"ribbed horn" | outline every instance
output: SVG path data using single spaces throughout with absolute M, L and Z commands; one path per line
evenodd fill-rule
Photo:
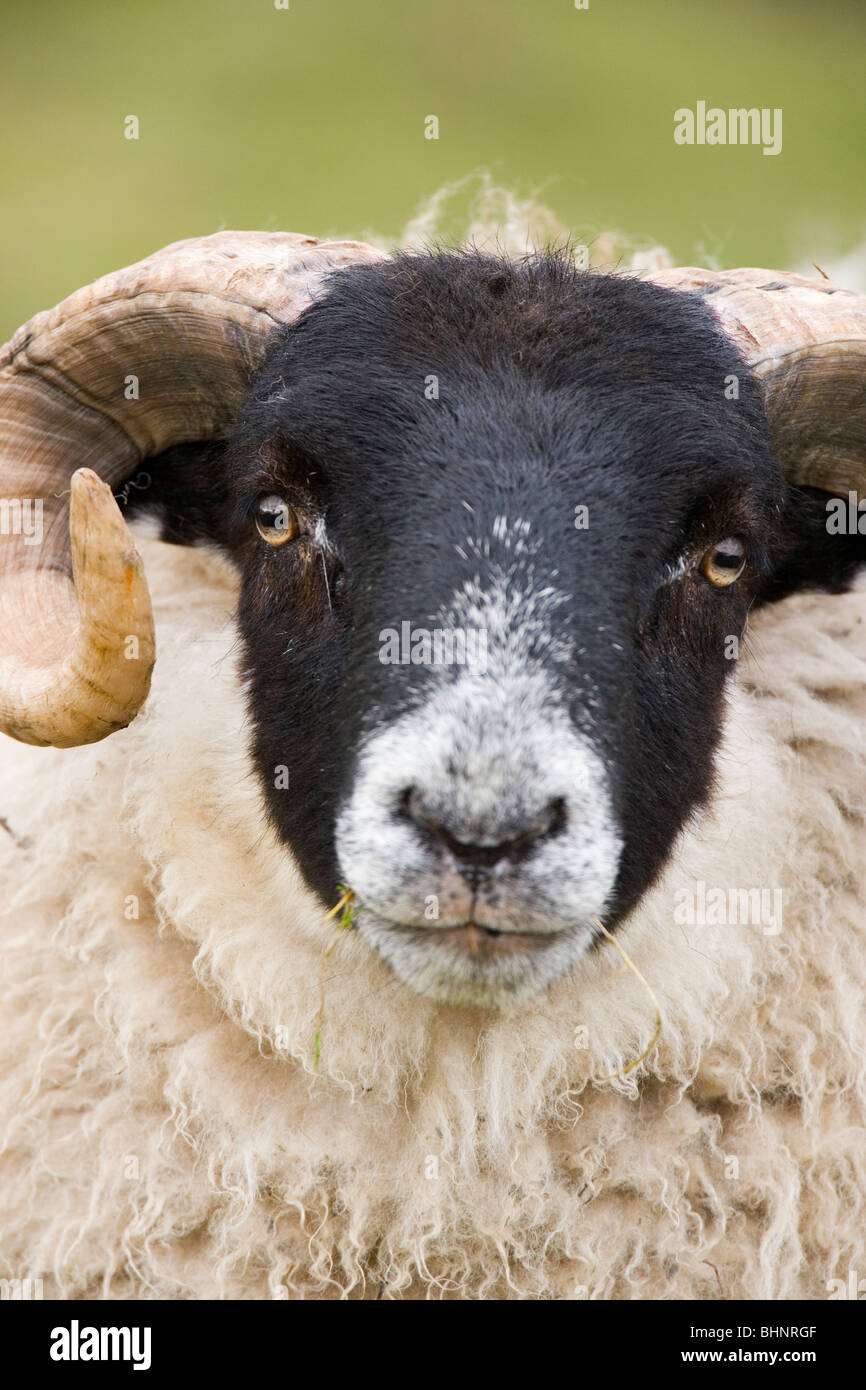
M 0 352 L 0 730 L 30 744 L 67 746 L 96 741 L 131 722 L 148 693 L 155 652 L 151 606 L 140 559 L 111 491 L 133 476 L 141 461 L 179 443 L 206 439 L 229 431 L 249 382 L 279 326 L 291 322 L 311 301 L 326 274 L 343 266 L 381 259 L 382 253 L 361 242 L 326 242 L 296 234 L 227 232 L 174 244 L 79 291 L 22 327 Z
M 716 272 L 692 267 L 657 272 L 648 278 L 658 285 L 701 294 L 714 310 L 725 333 L 734 341 L 760 382 L 776 451 L 789 481 L 838 494 L 866 491 L 866 297 L 848 290 L 828 279 L 753 268 Z

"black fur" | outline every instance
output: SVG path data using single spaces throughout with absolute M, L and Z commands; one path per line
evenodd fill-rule
M 272 821 L 296 854 L 309 883 L 329 902 L 338 891 L 333 820 L 351 781 L 359 736 L 421 700 L 429 677 L 424 667 L 381 665 L 379 631 L 405 619 L 426 627 L 464 581 L 509 556 L 491 540 L 489 561 L 457 553 L 468 532 L 489 538 L 497 515 L 525 517 L 542 552 L 536 566 L 572 600 L 558 612 L 557 628 L 581 656 L 554 676 L 567 687 L 573 723 L 591 731 L 609 766 L 625 848 L 609 918 L 616 921 L 650 886 L 688 815 L 708 798 L 727 675 L 726 639 L 742 636 L 750 607 L 804 586 L 844 587 L 866 555 L 862 540 L 827 536 L 821 495 L 787 487 L 772 449 L 758 389 L 702 300 L 634 280 L 577 272 L 563 258 L 542 257 L 516 265 L 471 254 L 404 257 L 336 275 L 328 294 L 280 337 L 250 392 L 232 440 L 173 450 L 146 465 L 150 482 L 129 493 L 129 514 L 155 509 L 173 542 L 216 542 L 234 558 L 243 576 L 240 612 L 257 760 Z M 714 589 L 695 566 L 669 583 L 668 567 L 728 536 L 743 538 L 750 558 L 743 576 L 729 588 Z M 279 549 L 262 542 L 251 519 L 256 497 L 272 491 L 285 496 L 303 519 L 303 535 Z M 290 770 L 291 795 L 274 787 L 276 766 Z M 738 400 L 725 399 L 725 380 L 734 373 L 741 381 Z M 312 537 L 318 518 L 324 518 L 329 546 L 323 550 Z M 589 529 L 573 525 L 577 505 L 589 507 Z M 438 378 L 438 400 L 424 396 L 430 377 Z

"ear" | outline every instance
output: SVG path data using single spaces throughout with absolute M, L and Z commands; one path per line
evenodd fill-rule
M 782 522 L 783 533 L 777 561 L 765 587 L 758 596 L 757 605 L 777 601 L 794 592 L 814 590 L 841 593 L 851 588 L 860 570 L 866 566 L 866 504 L 858 511 L 857 494 L 833 495 L 815 488 L 789 486 Z
M 143 461 L 139 469 L 115 494 L 119 507 L 133 530 L 147 528 L 165 542 L 181 545 L 216 545 L 227 553 L 230 521 L 229 492 L 226 481 L 225 463 L 227 446 L 219 440 L 177 445 L 152 458 Z

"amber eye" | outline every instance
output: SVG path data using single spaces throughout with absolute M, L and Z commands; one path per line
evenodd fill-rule
M 278 495 L 264 495 L 257 501 L 255 509 L 255 521 L 258 532 L 268 544 L 277 547 L 282 545 L 296 537 L 300 529 L 298 519 L 293 509 Z
M 707 551 L 702 558 L 700 568 L 705 577 L 715 586 L 722 587 L 732 584 L 742 573 L 746 562 L 746 553 L 744 544 L 736 538 L 726 538 Z

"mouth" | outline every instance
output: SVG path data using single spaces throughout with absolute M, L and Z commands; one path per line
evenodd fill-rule
M 586 920 L 525 930 L 490 926 L 471 918 L 452 925 L 406 924 L 385 917 L 365 906 L 358 912 L 357 925 L 362 936 L 401 981 L 418 993 L 447 1004 L 497 1009 L 525 1001 L 540 992 L 575 965 L 591 943 L 593 932 Z
M 395 928 L 404 940 L 435 950 L 450 950 L 479 964 L 501 960 L 511 957 L 536 954 L 548 949 L 561 934 L 498 929 L 473 920 L 469 920 L 461 924 L 447 927 L 423 927 L 401 926 Z
M 446 1004 L 496 1009 L 520 1003 L 539 993 L 579 960 L 591 938 L 590 929 L 579 924 L 555 929 L 521 930 L 488 926 L 472 918 L 455 925 L 411 925 L 395 923 L 361 910 L 358 919 L 359 930 L 397 977 L 416 992 Z

